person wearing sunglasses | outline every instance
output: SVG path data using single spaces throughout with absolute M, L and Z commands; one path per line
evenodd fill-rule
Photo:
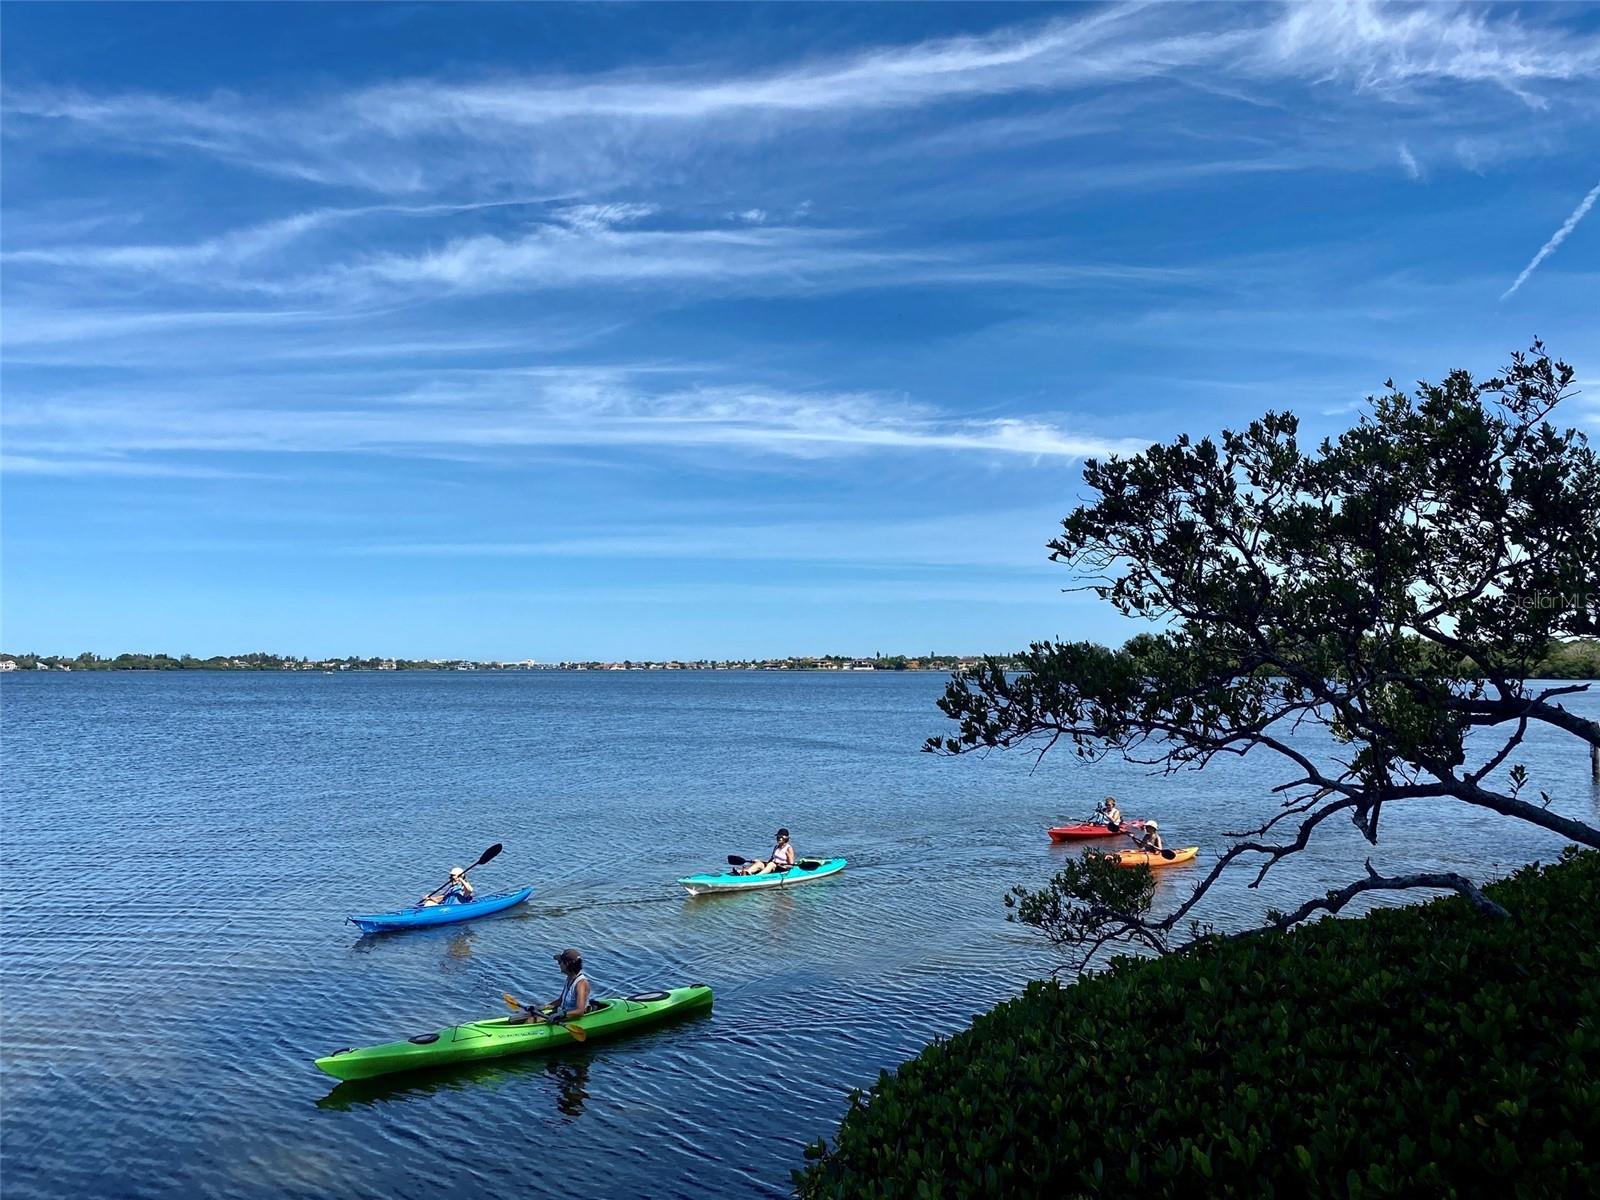
M 448 883 L 442 888 L 423 896 L 419 902 L 422 907 L 429 907 L 445 904 L 466 903 L 472 901 L 475 895 L 473 885 L 466 879 L 465 870 L 461 867 L 457 866 L 450 869 Z
M 565 978 L 561 996 L 547 1004 L 529 1008 L 520 1016 L 511 1018 L 508 1023 L 515 1024 L 541 1020 L 551 1023 L 574 1020 L 588 1012 L 592 1001 L 592 988 L 584 969 L 581 952 L 569 947 L 552 957 Z
M 790 841 L 789 831 L 785 828 L 780 828 L 775 835 L 775 847 L 767 860 L 755 860 L 738 869 L 735 874 L 754 875 L 788 870 L 794 867 L 796 860 L 796 853 Z

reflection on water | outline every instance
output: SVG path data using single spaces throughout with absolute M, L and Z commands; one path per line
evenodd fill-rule
M 589 1095 L 587 1088 L 590 1066 L 588 1058 L 577 1058 L 569 1062 L 550 1062 L 548 1071 L 557 1081 L 559 1088 L 557 1107 L 564 1115 L 575 1119 L 583 1114 L 585 1102 Z
M 472 957 L 473 931 L 464 927 L 452 934 L 446 942 L 445 949 L 445 971 L 459 969 L 461 964 Z
M 545 1088 L 556 1114 L 574 1120 L 582 1115 L 589 1096 L 590 1052 L 573 1048 L 535 1057 L 501 1059 L 487 1063 L 444 1067 L 433 1070 L 374 1079 L 341 1082 L 314 1103 L 318 1109 L 344 1111 L 405 1100 L 454 1094 L 505 1092 L 510 1085 L 543 1077 L 550 1086 Z M 527 1090 L 517 1089 L 517 1104 L 526 1103 Z

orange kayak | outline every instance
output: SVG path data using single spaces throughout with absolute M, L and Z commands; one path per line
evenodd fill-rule
M 1162 852 L 1132 851 L 1117 852 L 1114 856 L 1117 860 L 1119 866 L 1128 867 L 1147 865 L 1153 868 L 1174 866 L 1194 859 L 1198 851 L 1197 845 L 1172 850 L 1173 857 L 1169 859 Z

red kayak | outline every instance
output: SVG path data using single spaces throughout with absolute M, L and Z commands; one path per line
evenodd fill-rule
M 1063 825 L 1049 828 L 1048 833 L 1052 841 L 1056 842 L 1117 836 L 1127 830 L 1142 830 L 1145 824 L 1143 820 L 1122 821 L 1116 835 L 1103 824 L 1077 824 Z

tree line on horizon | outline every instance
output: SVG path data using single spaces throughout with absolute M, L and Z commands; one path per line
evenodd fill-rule
M 523 664 L 460 659 L 428 660 L 351 656 L 317 659 L 260 652 L 205 657 L 159 653 L 123 653 L 109 657 L 87 652 L 75 656 L 0 653 L 0 662 L 12 661 L 17 669 L 34 670 L 42 663 L 46 668 L 97 671 L 162 671 L 185 670 L 218 671 L 315 670 L 323 669 L 432 671 L 465 668 L 485 670 L 523 669 Z M 834 664 L 864 662 L 878 670 L 956 670 L 981 656 L 929 655 L 879 655 L 869 660 L 835 655 L 796 657 L 782 659 L 622 660 L 619 665 L 632 669 L 672 663 L 685 668 L 730 664 L 770 665 L 775 669 L 823 669 Z M 1551 642 L 1544 656 L 1536 662 L 1529 678 L 1572 680 L 1600 679 L 1600 638 L 1575 638 Z M 603 666 L 602 659 L 558 664 L 537 664 L 544 669 Z M 982 656 L 985 662 L 1009 669 L 1016 665 L 1014 655 Z
M 36 670 L 41 663 L 48 669 L 169 671 L 173 670 L 244 671 L 341 669 L 346 670 L 382 670 L 525 669 L 526 663 L 459 659 L 422 660 L 352 656 L 318 659 L 261 652 L 204 657 L 158 653 L 123 653 L 109 657 L 87 652 L 74 656 L 0 653 L 0 661 L 10 661 L 19 669 Z M 917 656 L 879 654 L 869 659 L 862 656 L 828 655 L 779 658 L 636 660 L 575 660 L 558 664 L 530 664 L 542 669 L 619 667 L 630 669 L 672 666 L 682 669 L 734 666 L 748 666 L 790 670 L 835 669 L 856 665 L 877 670 L 955 670 L 972 664 L 985 656 L 936 654 Z M 1009 656 L 987 656 L 986 661 L 1009 663 Z M 1600 644 L 1593 655 L 1596 670 L 1600 673 Z

